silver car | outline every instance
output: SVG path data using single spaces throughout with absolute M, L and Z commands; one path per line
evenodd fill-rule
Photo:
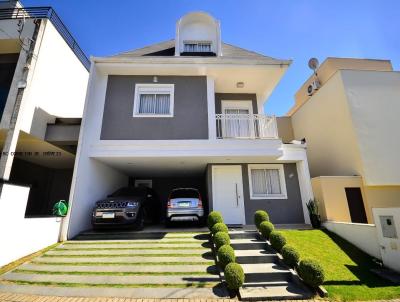
M 201 223 L 203 222 L 204 214 L 204 210 L 201 196 L 198 190 L 193 188 L 178 188 L 171 191 L 168 199 L 167 210 L 167 215 L 166 219 L 167 225 L 174 221 L 195 221 Z

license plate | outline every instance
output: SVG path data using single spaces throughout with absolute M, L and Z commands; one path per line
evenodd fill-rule
M 102 218 L 107 219 L 111 219 L 115 218 L 115 213 L 103 213 L 102 216 Z
M 179 207 L 190 207 L 191 206 L 191 202 L 179 202 Z

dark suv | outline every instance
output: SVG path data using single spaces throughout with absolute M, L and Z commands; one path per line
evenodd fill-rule
M 145 222 L 159 223 L 161 211 L 161 203 L 156 193 L 151 188 L 143 187 L 123 187 L 114 192 L 105 199 L 96 202 L 92 216 L 92 227 L 97 228 L 111 226 L 132 226 L 137 229 L 142 229 Z

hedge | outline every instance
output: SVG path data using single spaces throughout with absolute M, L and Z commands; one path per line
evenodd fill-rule
M 270 235 L 269 240 L 272 246 L 276 251 L 281 252 L 281 251 L 283 247 L 286 243 L 286 239 L 281 232 L 273 231 Z
M 255 212 L 254 217 L 254 221 L 257 228 L 258 230 L 260 226 L 260 224 L 264 221 L 269 221 L 269 216 L 267 212 L 262 210 L 259 210 Z
M 271 232 L 274 231 L 274 226 L 271 222 L 267 221 L 263 221 L 260 225 L 259 229 L 262 235 L 267 239 L 269 239 Z
M 211 211 L 213 212 L 210 212 L 207 218 L 207 225 L 210 230 L 216 223 L 224 223 L 223 218 L 220 212 L 216 211 Z
M 292 268 L 296 268 L 298 264 L 300 257 L 300 255 L 297 250 L 293 247 L 289 245 L 285 245 L 282 249 L 281 253 L 283 257 L 284 262 L 290 267 Z
M 243 269 L 240 264 L 236 263 L 230 263 L 225 267 L 224 274 L 224 275 L 228 288 L 232 290 L 236 290 L 240 288 L 243 284 L 245 278 Z
M 212 234 L 214 234 L 214 235 L 219 232 L 223 232 L 228 233 L 228 228 L 223 222 L 219 222 L 215 224 L 214 225 L 211 229 Z
M 323 269 L 321 265 L 316 261 L 312 259 L 304 259 L 300 261 L 300 262 L 297 269 L 298 272 L 300 277 L 304 280 L 304 282 L 314 288 L 318 287 L 320 285 L 324 282 L 325 276 L 325 274 Z
M 219 248 L 217 253 L 218 257 L 218 260 L 221 267 L 223 269 L 230 263 L 235 261 L 236 260 L 233 248 L 229 245 L 224 245 Z
M 221 232 L 219 232 L 216 233 L 213 239 L 216 246 L 217 250 L 222 246 L 225 245 L 229 245 L 230 243 L 230 238 L 228 233 L 219 231 Z

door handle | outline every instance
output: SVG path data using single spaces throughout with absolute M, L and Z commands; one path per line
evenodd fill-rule
M 238 187 L 237 183 L 235 183 L 235 187 L 236 197 L 236 202 L 237 208 L 239 205 L 239 198 L 238 191 Z

